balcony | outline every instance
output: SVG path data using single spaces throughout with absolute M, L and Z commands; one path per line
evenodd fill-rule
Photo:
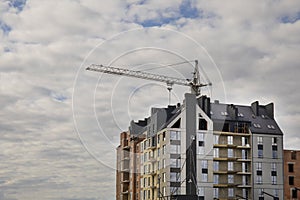
M 237 148 L 242 149 L 251 149 L 251 148 L 250 144 L 245 144 L 247 145 L 238 145 Z
M 237 161 L 242 162 L 251 162 L 251 159 L 246 157 L 244 158 L 237 158 Z
M 253 174 L 249 171 L 240 171 L 235 174 L 242 175 L 249 175 Z
M 213 160 L 216 161 L 234 161 L 238 158 L 232 157 L 214 157 Z
M 236 148 L 237 146 L 238 145 L 230 144 L 214 144 L 213 147 L 216 148 Z
M 131 146 L 127 145 L 122 148 L 125 150 L 129 150 L 131 148 L 129 147 Z
M 237 186 L 237 184 L 233 183 L 214 183 L 213 186 L 215 188 L 231 188 Z
M 228 170 L 230 171 L 224 170 L 217 170 L 212 172 L 215 174 L 234 174 L 237 172 L 234 170 Z

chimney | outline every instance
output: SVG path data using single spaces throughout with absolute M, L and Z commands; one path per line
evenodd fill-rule
M 270 103 L 265 106 L 266 110 L 267 113 L 270 118 L 274 119 L 274 104 L 272 103 Z
M 259 116 L 259 103 L 260 102 L 256 101 L 251 104 L 252 112 L 253 112 L 255 116 Z
M 236 119 L 238 116 L 238 110 L 235 105 L 231 104 L 232 105 L 227 105 L 227 111 L 230 117 L 234 119 Z

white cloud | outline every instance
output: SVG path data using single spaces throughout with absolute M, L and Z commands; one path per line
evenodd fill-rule
M 181 1 L 114 1 L 102 3 L 95 0 L 76 1 L 72 0 L 60 1 L 42 1 L 32 0 L 27 2 L 22 11 L 8 6 L 8 1 L 0 1 L 0 20 L 12 28 L 8 34 L 0 33 L 0 84 L 0 101 L 1 105 L 0 122 L 2 133 L 0 137 L 1 179 L 0 185 L 2 197 L 6 199 L 32 199 L 37 196 L 46 199 L 103 199 L 114 198 L 114 189 L 115 146 L 118 141 L 120 131 L 127 128 L 130 120 L 147 117 L 149 113 L 149 106 L 167 105 L 167 92 L 163 85 L 145 85 L 145 81 L 105 75 L 100 81 L 94 97 L 94 92 L 99 74 L 87 72 L 82 68 L 76 81 L 73 106 L 78 131 L 89 152 L 81 145 L 73 124 L 72 101 L 73 85 L 77 70 L 87 55 L 93 48 L 97 47 L 86 60 L 83 67 L 91 63 L 108 64 L 125 67 L 148 63 L 140 68 L 149 68 L 159 65 L 180 62 L 185 58 L 189 60 L 198 59 L 214 84 L 212 97 L 225 100 L 220 72 L 225 82 L 228 103 L 249 104 L 255 100 L 259 100 L 264 104 L 274 100 L 278 122 L 285 134 L 285 146 L 289 148 L 299 148 L 297 134 L 300 111 L 297 105 L 300 99 L 298 92 L 299 78 L 299 21 L 291 23 L 281 23 L 284 17 L 290 18 L 299 12 L 299 2 L 295 1 L 231 1 L 224 4 L 217 1 L 193 1 L 203 16 L 186 18 L 180 12 Z M 193 69 L 189 64 L 165 69 L 156 69 L 149 72 L 189 78 Z M 165 28 L 183 32 L 183 34 L 161 28 L 151 29 L 139 29 L 115 35 L 123 31 L 141 27 L 141 22 L 154 19 Z M 173 103 L 177 97 L 181 101 L 183 94 L 189 88 L 174 86 Z M 208 51 L 218 66 L 219 72 L 204 52 Z M 205 48 L 194 43 L 188 37 L 193 38 Z M 161 19 L 174 18 L 169 22 Z M 98 116 L 98 125 L 94 115 Z M 89 153 L 97 158 L 92 158 Z

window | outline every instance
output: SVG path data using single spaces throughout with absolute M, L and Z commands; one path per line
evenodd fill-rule
M 272 157 L 273 159 L 277 159 L 278 158 L 278 154 L 277 150 L 272 150 Z
M 166 173 L 163 173 L 162 176 L 162 182 L 166 182 Z
M 179 182 L 180 180 L 180 173 L 174 172 L 170 172 L 170 181 L 173 182 Z
M 238 113 L 239 118 L 240 117 L 244 117 L 243 113 Z
M 272 182 L 273 185 L 277 184 L 277 176 L 271 176 Z
M 163 141 L 167 140 L 166 139 L 166 132 L 163 132 Z
M 291 159 L 296 160 L 296 154 L 297 152 L 296 151 L 292 151 L 291 154 Z
M 201 130 L 207 130 L 207 121 L 204 119 L 200 118 L 199 120 L 198 129 Z
M 213 175 L 213 182 L 214 184 L 218 184 L 219 182 L 219 175 Z
M 219 157 L 219 149 L 218 148 L 214 148 L 214 157 L 217 158 Z
M 288 172 L 294 172 L 294 164 L 290 163 L 288 165 Z
M 263 137 L 259 136 L 257 138 L 257 144 L 263 144 Z
M 228 171 L 233 171 L 233 162 L 228 162 Z
M 218 198 L 219 196 L 219 188 L 213 188 L 213 198 Z
M 289 185 L 294 185 L 294 176 L 289 176 Z
M 297 198 L 297 190 L 296 189 L 292 189 L 292 198 Z
M 203 160 L 201 161 L 202 173 L 202 180 L 203 182 L 207 182 L 208 180 L 208 161 L 207 160 Z
M 255 123 L 252 125 L 256 128 L 261 128 L 261 125 L 257 123 Z
M 166 145 L 163 145 L 162 154 L 165 155 L 166 151 Z
M 258 158 L 263 158 L 263 145 L 262 144 L 258 144 Z
M 233 144 L 233 136 L 227 136 L 227 143 L 231 145 Z
M 244 146 L 248 145 L 248 139 L 246 137 L 242 137 L 242 146 Z
M 257 162 L 256 165 L 256 169 L 261 171 L 262 169 L 262 163 L 261 162 Z
M 277 139 L 278 138 L 274 137 L 272 139 L 272 145 L 277 145 Z
M 258 189 L 259 200 L 264 200 L 264 190 L 262 189 Z
M 158 148 L 157 151 L 157 157 L 161 156 L 160 155 L 160 148 Z
M 173 154 L 180 154 L 180 146 L 178 145 L 170 145 L 170 153 Z
M 165 159 L 163 159 L 162 162 L 162 168 L 165 168 L 166 167 L 165 163 Z
M 220 115 L 226 116 L 229 114 L 225 111 L 220 113 L 222 114 Z
M 274 189 L 273 193 L 275 197 L 278 197 L 279 196 L 279 192 L 278 189 Z
M 248 159 L 248 155 L 246 150 L 244 148 L 242 151 L 242 159 Z
M 228 183 L 234 183 L 234 175 L 230 175 L 232 174 L 228 175 Z
M 234 189 L 232 188 L 228 188 L 228 195 L 229 197 L 233 197 L 234 195 Z
M 170 167 L 176 168 L 180 168 L 180 159 L 170 159 Z
M 170 131 L 170 139 L 173 140 L 180 140 L 180 132 L 178 131 Z
M 271 170 L 273 171 L 277 171 L 277 168 L 276 163 L 271 163 Z
M 257 175 L 257 179 L 256 183 L 258 184 L 262 184 L 262 176 L 261 175 Z
M 198 187 L 198 196 L 204 197 L 205 196 L 205 192 L 203 191 L 205 191 L 204 187 Z
M 228 149 L 228 158 L 232 158 L 233 156 L 233 149 Z
M 205 152 L 205 147 L 204 149 L 205 144 L 204 135 L 203 133 L 198 133 L 198 146 L 199 146 L 198 150 L 198 154 L 204 154 Z
M 214 135 L 214 144 L 218 144 L 219 142 L 219 135 Z
M 166 187 L 163 187 L 162 189 L 163 193 L 162 191 L 164 197 L 165 195 L 166 197 Z
M 219 171 L 219 162 L 218 161 L 214 161 L 213 164 L 213 170 L 215 171 Z

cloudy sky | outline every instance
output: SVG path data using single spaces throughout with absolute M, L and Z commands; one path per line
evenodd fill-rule
M 292 0 L 273 0 L 259 1 L 233 0 L 223 3 L 219 1 L 189 0 L 117 0 L 104 2 L 95 0 L 0 0 L 0 100 L 1 104 L 0 119 L 0 199 L 11 200 L 20 199 L 75 200 L 114 199 L 115 191 L 115 151 L 121 130 L 127 130 L 130 120 L 136 120 L 148 116 L 150 106 L 166 106 L 168 102 L 168 94 L 165 85 L 161 83 L 84 71 L 85 67 L 92 63 L 116 66 L 189 79 L 193 70 L 193 62 L 179 65 L 167 65 L 198 59 L 201 65 L 201 77 L 204 82 L 212 82 L 214 87 L 203 89 L 203 93 L 223 102 L 249 105 L 257 99 L 262 105 L 271 102 L 275 103 L 276 118 L 285 135 L 284 146 L 290 149 L 300 149 L 300 108 L 298 104 L 300 100 L 299 86 L 300 82 L 300 2 Z M 190 88 L 174 85 L 172 96 L 172 103 L 182 102 L 184 93 Z

